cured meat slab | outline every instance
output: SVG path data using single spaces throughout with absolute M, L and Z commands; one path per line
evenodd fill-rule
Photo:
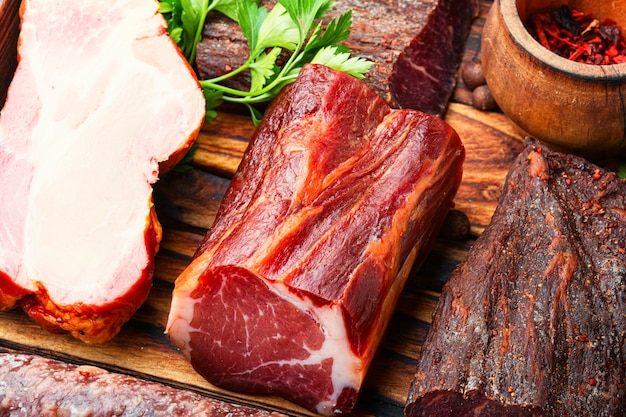
M 113 337 L 144 301 L 151 287 L 154 258 L 161 239 L 161 228 L 153 209 L 152 186 L 160 174 L 182 157 L 197 135 L 204 118 L 204 99 L 196 78 L 167 33 L 164 19 L 158 12 L 158 3 L 151 0 L 120 0 L 105 2 L 26 0 L 21 5 L 21 31 L 19 41 L 19 62 L 0 119 L 0 310 L 18 305 L 45 327 L 54 331 L 65 331 L 87 342 L 103 342 Z
M 322 415 L 345 414 L 352 410 L 367 371 L 412 266 L 421 264 L 431 247 L 461 181 L 464 149 L 456 132 L 440 118 L 412 110 L 393 110 L 364 83 L 348 75 L 316 64 L 305 67 L 296 81 L 273 102 L 260 125 L 223 200 L 214 223 L 189 267 L 177 278 L 167 329 L 169 336 L 189 358 L 194 368 L 214 385 L 241 392 L 278 395 Z
M 424 345 L 406 408 L 409 417 L 477 416 L 618 417 L 626 414 L 626 180 L 581 158 L 551 151 L 530 140 L 525 149 L 513 164 L 491 223 L 473 245 L 463 263 L 456 269 L 443 289 L 431 330 Z

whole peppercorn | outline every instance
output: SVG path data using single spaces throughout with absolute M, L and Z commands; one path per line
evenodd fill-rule
M 457 240 L 465 239 L 469 235 L 471 227 L 470 221 L 466 214 L 459 210 L 451 209 L 448 213 L 442 226 L 439 235 L 446 239 Z
M 461 76 L 463 81 L 468 88 L 468 89 L 473 90 L 478 86 L 486 84 L 485 75 L 482 65 L 480 60 L 474 59 L 474 60 L 464 63 L 461 72 Z
M 487 111 L 494 110 L 498 107 L 487 85 L 482 85 L 475 88 L 472 93 L 472 105 L 479 110 L 483 110 Z

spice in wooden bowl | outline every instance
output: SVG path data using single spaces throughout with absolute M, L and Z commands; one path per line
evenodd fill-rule
M 541 45 L 562 57 L 578 62 L 597 65 L 621 64 L 626 62 L 626 42 L 620 28 L 612 18 L 606 18 L 602 21 L 594 17 L 592 13 L 575 10 L 565 4 L 550 11 L 534 12 L 527 19 L 526 26 L 530 33 Z
M 602 2 L 587 0 L 495 0 L 485 23 L 481 48 L 481 58 L 487 83 L 495 100 L 504 113 L 525 132 L 556 149 L 568 151 L 589 156 L 626 151 L 626 99 L 623 92 L 626 88 L 626 63 L 609 63 L 605 65 L 594 65 L 569 59 L 542 45 L 540 41 L 533 37 L 527 23 L 535 13 L 550 13 L 566 5 L 569 9 L 589 13 L 600 22 L 611 19 L 616 27 L 626 28 L 626 2 Z

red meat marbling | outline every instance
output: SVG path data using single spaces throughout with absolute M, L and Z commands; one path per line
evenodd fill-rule
M 241 392 L 278 395 L 323 415 L 347 413 L 353 408 L 366 372 L 412 266 L 420 264 L 430 248 L 461 181 L 464 149 L 456 132 L 440 118 L 412 110 L 393 110 L 371 88 L 349 75 L 318 65 L 305 66 L 296 82 L 281 93 L 267 111 L 226 194 L 213 225 L 188 268 L 177 278 L 167 329 L 169 336 L 182 349 L 198 372 L 215 385 Z

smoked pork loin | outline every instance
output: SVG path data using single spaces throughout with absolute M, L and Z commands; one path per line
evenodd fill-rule
M 362 81 L 320 65 L 305 65 L 298 79 L 276 98 L 266 112 L 225 195 L 213 225 L 190 264 L 177 279 L 167 326 L 168 334 L 190 360 L 194 368 L 209 381 L 224 388 L 249 393 L 277 395 L 324 415 L 345 414 L 353 408 L 365 375 L 412 266 L 420 264 L 431 247 L 461 181 L 464 149 L 456 132 L 440 118 L 413 110 L 394 110 Z
M 160 168 L 166 169 L 182 157 L 195 138 L 203 121 L 205 110 L 203 95 L 194 74 L 169 37 L 157 2 L 148 0 L 83 1 L 24 0 L 21 7 L 21 31 L 19 41 L 19 64 L 9 89 L 6 103 L 0 114 L 0 290 L 0 310 L 18 305 L 49 330 L 67 331 L 86 342 L 102 342 L 113 337 L 147 297 L 151 284 L 154 256 L 161 238 L 161 229 L 153 210 L 152 185 L 157 180 Z
M 408 417 L 625 417 L 626 410 L 626 180 L 579 157 L 551 151 L 529 140 L 509 172 L 498 206 L 489 225 L 444 287 L 429 334 L 423 348 L 406 407 Z

